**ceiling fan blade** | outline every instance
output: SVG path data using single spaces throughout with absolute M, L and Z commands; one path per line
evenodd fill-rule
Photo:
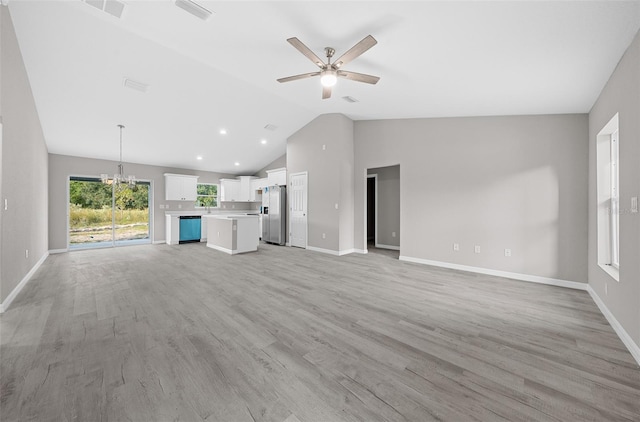
M 322 73 L 318 72 L 314 72 L 310 73 L 302 74 L 281 78 L 276 80 L 281 83 L 286 82 L 302 79 L 310 78 L 311 77 L 318 76 Z
M 317 55 L 298 39 L 295 37 L 286 40 L 299 51 L 313 62 L 319 67 L 324 69 L 325 64 L 322 59 L 320 59 Z
M 327 99 L 331 97 L 332 89 L 331 87 L 327 87 L 323 86 L 322 97 L 322 99 Z
M 367 83 L 371 84 L 375 84 L 379 81 L 380 77 L 364 74 L 354 72 L 346 71 L 338 71 L 336 76 L 340 77 L 355 81 Z
M 378 43 L 373 36 L 369 35 L 355 45 L 332 64 L 337 68 L 339 68 L 356 58 L 365 52 L 372 47 Z

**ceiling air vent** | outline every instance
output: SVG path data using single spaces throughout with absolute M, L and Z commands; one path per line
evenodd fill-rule
M 275 131 L 278 127 L 274 125 L 270 124 L 267 124 L 264 128 L 264 129 L 272 131 Z
M 145 93 L 149 90 L 149 85 L 130 79 L 125 77 L 123 81 L 124 86 L 137 91 Z
M 343 99 L 344 100 L 350 103 L 354 103 L 359 102 L 358 100 L 350 96 L 344 96 Z
M 123 2 L 116 0 L 84 0 L 85 3 L 92 6 L 113 16 L 117 18 L 121 18 L 125 5 Z
M 182 9 L 199 18 L 206 21 L 213 15 L 213 12 L 207 9 L 191 0 L 175 0 L 175 4 Z

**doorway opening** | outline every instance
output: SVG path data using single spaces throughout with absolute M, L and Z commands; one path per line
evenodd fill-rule
M 367 243 L 375 244 L 376 236 L 376 224 L 377 220 L 376 216 L 377 212 L 377 196 L 376 192 L 377 188 L 377 174 L 367 175 Z
M 288 193 L 289 199 L 289 244 L 293 247 L 307 248 L 308 234 L 308 217 L 307 202 L 308 176 L 307 172 L 291 173 Z
M 135 186 L 131 187 L 125 184 L 105 184 L 99 178 L 83 177 L 69 177 L 68 238 L 69 250 L 121 246 L 135 244 L 151 243 L 150 228 L 150 210 L 151 196 L 150 182 L 138 181 Z
M 367 169 L 366 200 L 366 221 L 365 230 L 368 252 L 379 253 L 399 258 L 400 244 L 400 165 Z

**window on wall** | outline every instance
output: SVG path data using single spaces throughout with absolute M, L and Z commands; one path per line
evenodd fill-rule
M 218 207 L 218 184 L 197 183 L 197 192 L 196 207 Z
M 619 282 L 620 252 L 620 212 L 619 171 L 619 147 L 620 139 L 618 113 L 602 128 L 597 137 L 596 143 L 597 175 L 597 249 L 598 266 Z

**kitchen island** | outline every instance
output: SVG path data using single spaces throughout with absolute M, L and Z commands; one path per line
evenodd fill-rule
M 259 215 L 254 215 L 237 214 L 233 215 L 203 215 L 202 218 L 207 220 L 207 247 L 215 249 L 232 255 L 246 252 L 257 251 L 259 240 Z

